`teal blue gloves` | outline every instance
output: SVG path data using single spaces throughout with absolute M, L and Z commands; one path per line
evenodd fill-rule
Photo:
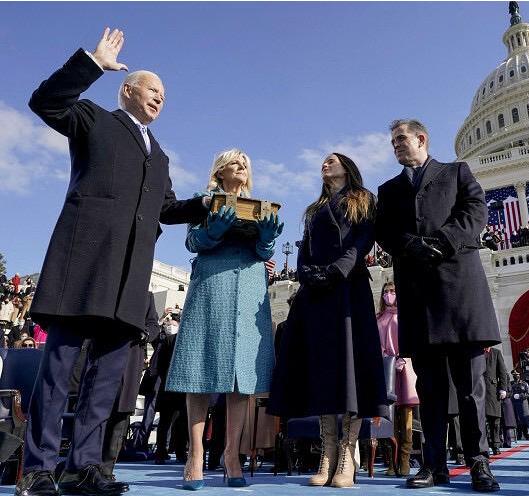
M 272 243 L 283 231 L 284 223 L 279 223 L 279 219 L 277 215 L 270 214 L 270 215 L 257 222 L 257 226 L 259 234 L 260 241 L 263 243 L 268 244 Z
M 236 212 L 232 207 L 226 208 L 224 204 L 220 208 L 218 212 L 214 213 L 210 212 L 207 219 L 207 231 L 209 236 L 213 239 L 218 240 L 229 230 L 236 218 Z

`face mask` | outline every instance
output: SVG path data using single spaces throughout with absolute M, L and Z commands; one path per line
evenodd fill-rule
M 395 303 L 396 299 L 396 295 L 393 293 L 384 293 L 383 296 L 384 302 L 389 306 L 393 306 Z
M 177 334 L 178 330 L 178 326 L 174 325 L 168 325 L 165 330 L 166 334 L 171 335 Z

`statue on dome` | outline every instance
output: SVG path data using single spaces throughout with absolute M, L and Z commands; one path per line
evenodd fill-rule
M 516 24 L 521 23 L 522 19 L 519 13 L 519 7 L 518 2 L 514 1 L 510 1 L 509 4 L 509 12 L 511 15 L 510 23 L 512 27 Z

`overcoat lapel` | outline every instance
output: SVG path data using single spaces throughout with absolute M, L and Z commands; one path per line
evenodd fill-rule
M 421 192 L 428 188 L 428 185 L 434 181 L 440 173 L 445 170 L 445 166 L 436 161 L 437 160 L 432 159 L 426 168 L 419 187 L 417 192 Z
M 141 135 L 140 131 L 136 125 L 123 110 L 117 110 L 111 113 L 127 128 L 134 138 L 139 146 L 146 157 L 148 156 L 148 154 L 143 137 Z

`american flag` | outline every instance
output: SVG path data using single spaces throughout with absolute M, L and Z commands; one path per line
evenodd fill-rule
M 513 231 L 517 232 L 521 226 L 521 220 L 519 202 L 514 185 L 493 190 L 486 191 L 485 195 L 488 208 L 488 223 L 501 231 L 505 233 L 505 248 L 511 248 L 510 238 Z

